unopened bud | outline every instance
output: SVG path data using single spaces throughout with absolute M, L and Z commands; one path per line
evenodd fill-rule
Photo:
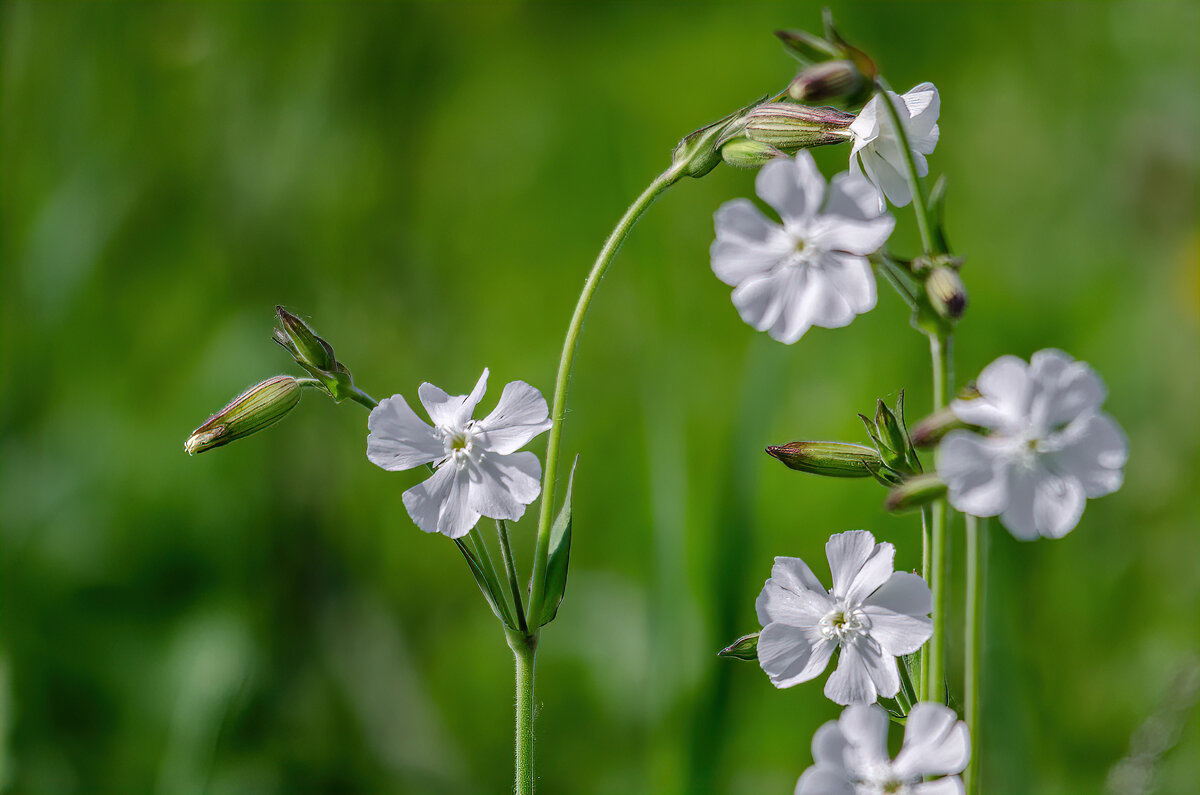
M 301 386 L 293 376 L 281 375 L 262 382 L 239 395 L 219 412 L 211 416 L 189 436 L 185 443 L 185 450 L 191 455 L 218 447 L 253 434 L 279 421 L 299 403 L 301 396 Z
M 759 101 L 689 134 L 682 139 L 673 151 L 673 164 L 679 169 L 681 174 L 695 178 L 703 177 L 714 169 L 722 161 L 721 144 L 735 135 L 741 121 L 750 109 L 763 100 Z
M 968 427 L 965 423 L 958 419 L 951 406 L 945 406 L 917 423 L 911 430 L 910 435 L 914 446 L 924 448 L 934 447 L 951 430 Z M 981 396 L 973 384 L 963 389 L 957 396 L 957 400 L 972 400 Z
M 803 31 L 787 30 L 779 30 L 774 33 L 779 38 L 788 54 L 795 58 L 804 65 L 841 57 L 841 49 L 831 42 Z
M 843 142 L 849 139 L 848 127 L 855 119 L 855 115 L 826 107 L 812 107 L 790 103 L 767 103 L 756 108 L 748 114 L 744 122 L 744 134 L 757 142 L 767 144 L 789 153 L 805 148 Z
M 815 103 L 851 97 L 861 93 L 865 82 L 861 73 L 851 60 L 840 59 L 814 64 L 802 70 L 788 87 L 788 95 L 798 102 Z
M 855 478 L 871 477 L 883 467 L 878 451 L 866 446 L 839 442 L 799 441 L 783 445 L 766 447 L 766 452 L 792 469 L 830 477 Z
M 757 649 L 759 633 L 754 633 L 741 637 L 725 648 L 718 652 L 718 656 L 745 661 L 757 661 Z
M 281 306 L 275 306 L 280 326 L 274 330 L 273 337 L 275 341 L 287 350 L 305 369 L 327 372 L 334 370 L 338 364 L 332 347 L 323 339 L 301 318 L 290 313 Z
M 894 413 L 887 406 L 882 399 L 878 399 L 875 420 L 875 424 L 880 438 L 891 452 L 898 454 L 903 458 L 907 450 L 907 440 Z
M 937 314 L 948 320 L 957 320 L 963 315 L 968 302 L 966 288 L 956 270 L 939 265 L 931 270 L 926 280 L 926 290 L 931 305 Z
M 786 153 L 770 145 L 751 140 L 747 138 L 738 138 L 725 143 L 721 148 L 721 156 L 724 161 L 731 166 L 747 168 L 757 168 L 774 159 L 782 157 L 788 157 Z
M 947 490 L 946 484 L 934 473 L 915 476 L 906 480 L 889 492 L 884 503 L 885 509 L 892 512 L 902 512 L 924 506 L 945 495 Z

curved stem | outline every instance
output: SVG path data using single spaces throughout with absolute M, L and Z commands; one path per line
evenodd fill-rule
M 986 540 L 981 534 L 987 522 L 967 514 L 965 518 L 966 528 L 966 588 L 964 678 L 964 711 L 972 746 L 972 754 L 964 776 L 965 792 L 970 795 L 979 791 L 979 761 L 981 748 L 980 735 L 981 726 L 980 671 L 982 651 L 984 582 L 986 563 Z
M 532 589 L 530 601 L 530 613 L 538 616 L 544 596 L 544 584 L 549 548 L 549 535 L 553 519 L 556 473 L 559 456 L 567 390 L 574 357 L 584 319 L 598 285 L 627 235 L 639 218 L 658 196 L 677 181 L 682 175 L 681 165 L 675 164 L 657 177 L 628 208 L 605 242 L 587 278 L 571 319 L 564 342 L 557 373 L 551 414 L 552 424 L 549 434 L 544 471 L 538 529 L 532 577 Z
M 928 212 L 916 166 L 906 129 L 895 106 L 892 102 L 887 89 L 882 83 L 877 82 L 877 89 L 881 96 L 895 127 L 900 147 L 904 156 L 913 196 L 912 201 L 923 248 L 926 254 L 933 253 L 933 241 L 929 224 Z
M 373 409 L 378 406 L 378 401 L 362 390 L 356 387 L 352 387 L 353 390 L 350 395 L 351 399 L 369 409 Z
M 528 629 L 522 601 L 518 576 L 514 559 L 510 544 L 506 522 L 501 519 L 496 521 L 501 551 L 513 598 L 518 626 L 521 631 L 527 633 Z

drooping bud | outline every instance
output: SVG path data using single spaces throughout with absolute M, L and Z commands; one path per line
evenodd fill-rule
M 779 30 L 774 33 L 779 38 L 788 54 L 795 58 L 801 63 L 806 65 L 841 57 L 841 49 L 831 42 L 803 31 L 789 30 Z
M 786 153 L 770 145 L 751 140 L 747 138 L 736 138 L 724 144 L 721 148 L 721 157 L 727 164 L 735 167 L 750 168 L 760 167 L 771 160 L 782 157 L 787 157 Z
M 934 447 L 948 433 L 953 429 L 969 427 L 959 419 L 950 406 L 946 406 L 924 418 L 913 427 L 910 434 L 914 446 L 924 448 Z M 957 396 L 957 400 L 970 400 L 978 398 L 980 394 L 973 384 L 969 384 Z
M 745 135 L 755 141 L 775 147 L 790 154 L 800 149 L 843 142 L 849 139 L 848 127 L 857 118 L 852 114 L 827 107 L 811 107 L 789 103 L 766 103 L 755 108 L 746 116 L 743 127 Z
M 218 447 L 253 434 L 279 421 L 299 403 L 301 396 L 301 387 L 297 379 L 287 375 L 280 375 L 257 384 L 236 397 L 219 412 L 209 417 L 202 425 L 195 429 L 185 442 L 185 450 L 192 455 Z
M 353 394 L 353 377 L 349 370 L 337 360 L 332 347 L 328 342 L 316 334 L 315 330 L 299 317 L 290 313 L 281 306 L 277 306 L 276 311 L 280 326 L 273 331 L 273 339 L 292 355 L 296 362 L 313 376 L 337 402 Z
M 759 633 L 754 633 L 741 637 L 725 648 L 718 652 L 718 656 L 730 658 L 745 661 L 757 661 L 757 649 Z
M 965 285 L 956 270 L 946 266 L 936 266 L 930 271 L 926 281 L 926 289 L 930 304 L 938 315 L 945 319 L 953 321 L 959 319 L 965 311 L 968 301 Z
M 934 473 L 929 473 L 915 476 L 907 479 L 902 483 L 891 490 L 885 500 L 884 505 L 885 509 L 891 512 L 903 512 L 924 506 L 945 495 L 947 490 L 946 484 Z
M 788 95 L 797 102 L 816 103 L 845 98 L 853 98 L 862 93 L 865 83 L 863 75 L 851 60 L 839 59 L 811 65 L 801 71 L 788 87 Z
M 853 478 L 871 477 L 883 466 L 878 451 L 862 445 L 838 442 L 808 441 L 798 441 L 783 445 L 766 447 L 766 452 L 792 469 L 830 477 Z
M 684 137 L 672 152 L 673 164 L 680 169 L 681 174 L 695 178 L 703 177 L 714 169 L 722 160 L 721 145 L 738 134 L 740 123 L 750 110 L 763 101 L 765 97 L 737 111 Z

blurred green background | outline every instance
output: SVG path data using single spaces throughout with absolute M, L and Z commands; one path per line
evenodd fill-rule
M 452 543 L 414 528 L 399 497 L 421 474 L 383 472 L 364 460 L 366 412 L 310 393 L 286 423 L 252 439 L 191 459 L 181 449 L 187 433 L 249 383 L 296 368 L 269 339 L 276 302 L 311 317 L 369 393 L 413 395 L 423 379 L 465 393 L 486 364 L 493 372 L 489 409 L 506 380 L 526 379 L 550 394 L 562 334 L 586 269 L 621 210 L 662 167 L 680 136 L 788 82 L 795 69 L 770 33 L 778 27 L 820 28 L 818 3 L 147 4 L 7 2 L 1 9 L 2 402 L 0 406 L 0 775 L 8 792 L 31 793 L 503 792 L 511 785 L 511 655 Z M 1194 792 L 1200 734 L 1172 682 L 1196 652 L 1200 572 L 1197 183 L 1200 172 L 1200 7 L 1195 3 L 899 3 L 833 4 L 842 33 L 871 54 L 897 90 L 931 79 L 942 91 L 941 140 L 930 167 L 950 177 L 948 224 L 973 299 L 956 347 L 960 384 L 998 355 L 1059 347 L 1090 363 L 1108 380 L 1108 409 L 1128 430 L 1132 454 L 1123 491 L 1089 506 L 1079 527 L 1062 541 L 1019 544 L 993 525 L 987 611 L 985 781 L 995 793 L 1097 793 L 1142 723 L 1165 709 L 1179 724 L 1178 745 L 1157 766 L 1159 793 Z M 708 265 L 712 213 L 724 200 L 753 194 L 753 173 L 725 168 L 673 188 L 635 231 L 596 298 L 578 355 L 564 444 L 579 456 L 572 577 L 558 620 L 544 633 L 539 656 L 538 772 L 544 793 L 788 793 L 809 762 L 812 731 L 839 712 L 814 683 L 776 692 L 756 665 L 717 660 L 715 650 L 756 625 L 752 604 L 776 554 L 804 556 L 824 578 L 823 542 L 831 532 L 864 527 L 899 546 L 898 567 L 919 566 L 917 519 L 884 515 L 873 483 L 804 477 L 767 458 L 762 446 L 802 438 L 863 439 L 856 413 L 906 387 L 913 420 L 930 404 L 927 348 L 895 296 L 881 287 L 878 308 L 842 331 L 815 330 L 787 348 L 744 326 Z M 528 571 L 534 511 L 516 529 L 519 562 Z M 915 251 L 912 215 L 902 211 L 894 249 Z M 827 174 L 846 168 L 844 146 L 816 153 Z

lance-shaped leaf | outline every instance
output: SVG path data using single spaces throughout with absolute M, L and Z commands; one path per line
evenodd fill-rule
M 462 553 L 473 576 L 485 599 L 494 613 L 506 627 L 516 630 L 517 626 L 512 616 L 494 573 L 485 566 L 478 556 L 465 542 L 463 538 L 453 540 Z
M 718 652 L 718 656 L 747 661 L 757 661 L 757 649 L 759 633 L 753 633 L 741 637 L 725 648 Z
M 551 528 L 545 580 L 545 586 L 542 590 L 543 599 L 540 605 L 531 606 L 531 612 L 536 609 L 537 615 L 531 618 L 531 626 L 536 627 L 544 626 L 554 620 L 564 595 L 566 586 L 570 553 L 572 526 L 572 495 L 576 461 L 573 465 L 562 507 Z

